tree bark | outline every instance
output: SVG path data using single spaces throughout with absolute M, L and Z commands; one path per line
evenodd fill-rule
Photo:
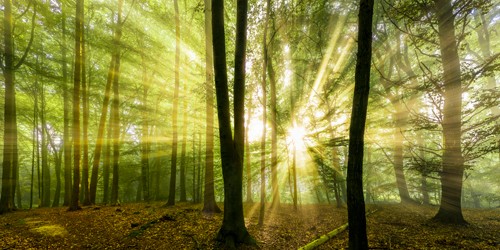
M 435 0 L 435 7 L 438 23 L 439 41 L 441 53 L 441 59 L 443 67 L 444 91 L 444 100 L 443 119 L 442 123 L 443 131 L 444 150 L 442 158 L 441 186 L 442 190 L 441 202 L 439 210 L 434 219 L 441 222 L 457 224 L 465 224 L 461 209 L 462 181 L 464 170 L 464 162 L 461 150 L 461 120 L 462 92 L 460 63 L 458 55 L 455 33 L 455 27 L 454 23 L 455 17 L 452 11 L 451 0 Z
M 116 48 L 116 52 L 115 65 L 112 90 L 113 90 L 113 95 L 111 111 L 111 117 L 112 121 L 110 125 L 112 126 L 112 144 L 113 148 L 112 167 L 113 175 L 111 191 L 111 204 L 115 205 L 119 204 L 119 168 L 120 146 L 120 113 L 119 106 L 120 102 L 119 91 L 120 69 L 121 57 L 120 55 L 121 51 L 121 45 L 119 42 L 121 38 L 122 34 L 122 14 L 123 0 L 118 0 L 118 6 L 117 23 L 116 34 L 118 43 Z
M 178 128 L 177 122 L 178 108 L 179 82 L 180 58 L 180 26 L 178 1 L 174 0 L 175 20 L 176 43 L 175 54 L 175 67 L 174 71 L 175 77 L 173 104 L 172 117 L 172 143 L 171 166 L 169 195 L 169 197 L 166 205 L 169 206 L 175 205 L 176 187 L 176 170 L 177 156 L 178 134 L 177 130 Z
M 48 163 L 48 145 L 47 138 L 48 134 L 46 121 L 45 116 L 46 111 L 45 106 L 46 108 L 45 97 L 45 91 L 44 84 L 42 81 L 41 88 L 41 110 L 40 114 L 41 126 L 41 135 L 42 145 L 41 149 L 42 163 L 42 196 L 41 207 L 50 207 L 50 192 L 51 180 L 50 171 Z
M 262 91 L 262 132 L 260 146 L 260 157 L 261 155 L 260 164 L 260 175 L 261 179 L 260 188 L 260 201 L 259 220 L 258 224 L 262 226 L 264 221 L 265 213 L 266 189 L 266 178 L 265 174 L 266 162 L 266 136 L 267 114 L 267 76 L 266 72 L 268 60 L 268 48 L 267 39 L 268 27 L 270 8 L 270 1 L 268 0 L 266 6 L 266 13 L 264 23 L 263 39 L 262 44 L 263 51 L 262 56 L 263 56 L 262 75 L 261 85 Z
M 369 91 L 370 75 L 370 70 L 372 51 L 371 47 L 372 41 L 372 36 L 373 0 L 361 0 L 359 5 L 358 24 L 358 49 L 356 62 L 354 95 L 351 116 L 351 122 L 349 132 L 349 147 L 348 162 L 347 185 L 347 198 L 348 212 L 349 234 L 349 249 L 368 249 L 368 244 L 366 228 L 365 206 L 362 181 L 364 137 Z
M 278 172 L 277 167 L 278 163 L 277 152 L 277 101 L 276 84 L 276 80 L 275 73 L 273 65 L 273 43 L 272 45 L 273 38 L 272 38 L 268 47 L 267 45 L 267 51 L 266 55 L 267 59 L 267 73 L 269 77 L 270 89 L 270 98 L 271 120 L 271 176 L 272 198 L 272 207 L 278 206 L 279 208 L 280 202 L 280 196 L 278 178 Z M 268 20 L 271 19 L 273 23 L 272 27 L 274 32 L 275 32 L 274 18 L 271 18 L 272 12 L 272 5 L 271 0 L 267 0 L 268 11 Z
M 217 236 L 217 240 L 223 242 L 226 246 L 234 248 L 237 243 L 255 244 L 255 242 L 248 232 L 244 223 L 242 197 L 242 176 L 243 168 L 242 164 L 244 137 L 244 113 L 245 67 L 246 33 L 247 20 L 246 15 L 248 7 L 247 0 L 237 0 L 236 49 L 235 54 L 234 111 L 234 139 L 233 141 L 230 121 L 229 100 L 227 72 L 224 26 L 224 5 L 223 0 L 212 0 L 213 47 L 214 51 L 214 63 L 216 94 L 217 102 L 222 165 L 224 184 L 224 216 L 222 225 Z
M 80 97 L 81 75 L 82 64 L 81 41 L 83 31 L 84 7 L 84 0 L 76 0 L 76 11 L 75 34 L 75 48 L 74 71 L 73 105 L 73 141 L 74 145 L 73 150 L 73 158 L 74 162 L 73 175 L 73 188 L 69 208 L 70 212 L 81 209 L 79 205 L 80 177 L 80 160 L 81 155 L 80 124 Z
M 206 53 L 205 62 L 206 67 L 205 76 L 206 81 L 205 85 L 206 91 L 206 128 L 205 135 L 206 133 L 205 158 L 205 173 L 204 206 L 202 211 L 206 213 L 221 213 L 221 209 L 217 206 L 215 198 L 214 175 L 214 109 L 213 111 L 214 102 L 213 83 L 214 85 L 213 68 L 213 60 L 212 37 L 212 15 L 211 0 L 204 0 L 205 6 L 205 49 Z
M 83 128 L 82 134 L 83 136 L 83 148 L 82 171 L 82 187 L 84 198 L 83 196 L 82 204 L 86 206 L 91 204 L 90 198 L 89 181 L 89 148 L 88 129 L 89 119 L 88 88 L 86 72 L 86 56 L 85 39 L 84 24 L 82 21 L 82 32 L 81 45 L 82 53 L 81 78 L 82 88 L 81 86 L 82 94 L 83 124 L 82 122 Z
M 187 98 L 183 98 L 183 118 L 182 135 L 183 137 L 181 147 L 181 152 L 180 173 L 180 202 L 187 202 L 186 195 L 186 155 L 187 133 Z M 184 85 L 185 93 L 187 93 L 187 87 L 188 86 Z
M 66 15 L 62 6 L 62 42 L 61 46 L 62 60 L 62 71 L 63 76 L 62 83 L 63 90 L 64 120 L 63 141 L 64 163 L 64 198 L 63 205 L 68 206 L 70 202 L 71 196 L 71 153 L 72 147 L 70 139 L 70 105 L 68 85 L 68 71 L 67 58 L 66 35 Z
M 253 202 L 252 195 L 253 197 L 252 188 L 252 179 L 251 164 L 250 143 L 248 135 L 249 127 L 250 122 L 252 118 L 251 116 L 252 108 L 252 99 L 251 96 L 248 102 L 248 111 L 246 123 L 245 138 L 245 157 L 246 181 L 246 202 L 249 203 L 253 203 Z
M 147 106 L 147 102 L 148 92 L 150 87 L 150 83 L 147 72 L 147 68 L 144 54 L 142 55 L 143 73 L 143 85 L 142 106 L 142 110 L 143 114 L 142 119 L 142 127 L 141 150 L 141 178 L 143 197 L 144 201 L 148 202 L 150 199 L 150 181 L 149 183 L 150 165 L 149 153 L 150 147 L 149 124 L 149 114 Z

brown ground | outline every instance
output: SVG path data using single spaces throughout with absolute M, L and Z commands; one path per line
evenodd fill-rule
M 98 206 L 88 207 L 76 212 L 67 212 L 65 208 L 36 209 L 29 211 L 21 211 L 0 215 L 0 249 L 177 249 L 211 249 L 219 247 L 213 239 L 221 223 L 222 214 L 206 215 L 200 212 L 202 206 L 183 203 L 172 207 L 164 208 L 162 203 L 138 203 L 119 206 Z M 458 227 L 434 223 L 428 220 L 437 212 L 437 207 L 406 206 L 396 205 L 368 206 L 369 210 L 379 210 L 368 217 L 369 248 L 380 249 L 500 249 L 500 209 L 464 210 L 464 216 L 471 225 Z M 246 205 L 246 221 L 249 231 L 257 240 L 261 249 L 295 249 L 340 226 L 347 221 L 346 210 L 324 205 L 304 205 L 296 212 L 291 205 L 283 205 L 277 210 L 266 210 L 266 221 L 263 227 L 258 226 L 258 206 Z M 348 234 L 346 230 L 323 245 L 318 249 L 339 249 L 346 248 Z

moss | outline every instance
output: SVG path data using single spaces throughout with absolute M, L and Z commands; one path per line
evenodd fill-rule
M 46 226 L 42 226 L 32 229 L 32 231 L 47 236 L 53 236 L 51 237 L 60 236 L 64 236 L 68 234 L 67 230 L 63 227 L 58 225 L 44 225 Z

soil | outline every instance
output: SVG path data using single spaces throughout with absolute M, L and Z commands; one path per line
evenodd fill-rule
M 163 202 L 126 204 L 119 206 L 89 206 L 74 212 L 68 212 L 66 207 L 23 210 L 0 215 L 0 249 L 216 249 L 221 247 L 214 239 L 222 221 L 223 214 L 205 214 L 201 212 L 202 204 L 181 203 L 170 207 L 165 207 Z M 375 212 L 367 217 L 367 226 L 369 245 L 370 249 L 500 249 L 500 209 L 463 209 L 464 216 L 469 223 L 465 226 L 456 226 L 437 223 L 430 220 L 437 211 L 438 207 L 394 204 L 368 205 L 367 210 Z M 346 208 L 336 208 L 330 205 L 302 205 L 295 211 L 292 205 L 282 204 L 277 208 L 267 208 L 264 226 L 258 226 L 259 204 L 245 204 L 246 224 L 249 232 L 257 241 L 260 249 L 296 249 L 348 222 Z M 347 229 L 320 246 L 319 249 L 347 249 L 348 235 Z M 251 249 L 246 246 L 239 246 L 243 249 Z

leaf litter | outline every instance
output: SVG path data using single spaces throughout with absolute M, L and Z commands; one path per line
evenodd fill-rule
M 90 206 L 74 212 L 68 212 L 66 208 L 45 208 L 18 211 L 0 216 L 0 249 L 216 249 L 221 247 L 214 239 L 222 222 L 223 214 L 203 214 L 201 204 L 181 203 L 167 208 L 160 201 L 151 203 L 134 203 L 117 206 Z M 443 225 L 430 220 L 437 211 L 438 207 L 394 204 L 368 205 L 367 210 L 377 209 L 377 212 L 367 217 L 367 229 L 370 249 L 500 249 L 500 209 L 464 209 L 464 216 L 470 225 L 462 226 Z M 258 225 L 259 212 L 259 204 L 245 204 L 245 222 L 249 232 L 257 240 L 260 249 L 296 249 L 324 235 L 347 222 L 347 212 L 345 208 L 336 208 L 330 205 L 301 205 L 297 211 L 290 204 L 284 204 L 274 207 L 266 207 L 264 225 Z M 346 249 L 348 240 L 348 231 L 344 231 L 319 247 L 319 249 Z M 241 249 L 250 249 L 243 245 Z

